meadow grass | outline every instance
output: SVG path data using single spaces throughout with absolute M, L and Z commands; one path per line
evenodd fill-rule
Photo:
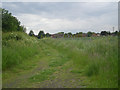
M 55 71 L 55 69 L 47 69 L 43 70 L 38 73 L 30 78 L 28 79 L 32 82 L 39 82 L 49 79 L 50 75 L 52 75 Z
M 88 77 L 88 82 L 90 79 L 91 83 L 89 83 L 88 87 L 119 87 L 117 86 L 118 84 L 118 40 L 117 42 L 118 38 L 116 37 L 109 36 L 107 37 L 96 37 L 78 38 L 72 39 L 74 38 L 68 39 L 54 39 L 46 40 L 46 42 L 45 43 L 50 45 L 61 52 L 68 55 L 68 56 L 72 61 L 73 63 L 71 67 L 74 69 L 71 72 L 80 74 L 81 72 Z
M 103 37 L 91 37 L 71 38 L 60 38 L 54 39 L 50 38 L 46 38 L 38 40 L 37 38 L 28 36 L 24 33 L 16 32 L 12 32 L 8 33 L 3 33 L 2 42 L 2 69 L 5 70 L 9 70 L 9 68 L 16 67 L 19 65 L 32 58 L 36 55 L 38 54 L 42 55 L 44 49 L 44 56 L 49 57 L 52 51 L 49 50 L 52 50 L 47 48 L 50 47 L 56 50 L 61 53 L 60 57 L 53 59 L 48 60 L 50 69 L 47 69 L 42 71 L 30 78 L 30 80 L 34 82 L 34 81 L 38 80 L 39 81 L 43 81 L 49 78 L 50 75 L 55 72 L 55 68 L 59 66 L 61 66 L 68 61 L 72 62 L 73 63 L 68 66 L 73 69 L 71 71 L 71 73 L 79 75 L 80 78 L 82 75 L 86 77 L 86 79 L 84 82 L 84 83 L 88 83 L 87 87 L 92 87 L 90 88 L 98 87 L 103 88 L 108 87 L 106 88 L 110 87 L 115 88 L 113 87 L 118 87 L 118 41 L 118 37 L 113 36 Z
M 25 61 L 23 60 L 28 60 L 28 59 L 33 57 L 35 55 L 39 53 L 40 47 L 41 45 L 36 44 L 38 43 L 36 38 L 32 37 L 29 36 L 24 33 L 16 32 L 12 32 L 10 33 L 3 33 L 2 42 L 2 62 L 3 60 L 2 65 L 2 69 L 4 70 L 9 68 L 14 67 L 17 65 L 21 64 Z

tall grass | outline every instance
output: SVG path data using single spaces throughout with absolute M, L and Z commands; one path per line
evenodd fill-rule
M 67 54 L 70 59 L 71 59 L 73 63 L 72 67 L 74 70 L 78 70 L 78 72 L 83 72 L 92 82 L 90 84 L 91 87 L 117 87 L 118 80 L 117 76 L 118 78 L 118 40 L 117 42 L 118 38 L 116 37 L 109 36 L 107 37 L 94 37 L 78 38 L 72 39 L 74 38 L 68 39 L 54 39 L 46 40 L 46 42 L 45 43 L 50 45 L 61 52 Z M 98 84 L 95 84 L 96 83 Z
M 34 57 L 35 54 L 39 53 L 39 49 L 37 48 L 41 47 L 36 43 L 38 43 L 36 38 L 31 37 L 27 35 L 24 33 L 17 32 L 14 32 L 10 33 L 3 33 L 2 42 L 2 69 L 4 70 L 15 66 L 20 64 L 24 62 L 24 60 L 27 60 L 33 57 Z
M 104 87 L 102 88 L 109 87 L 117 87 L 118 79 L 118 44 L 117 37 L 107 36 L 109 37 L 93 37 L 73 38 L 63 38 L 57 39 L 47 38 L 40 40 L 37 39 L 33 37 L 27 36 L 26 34 L 18 32 L 15 32 L 11 33 L 3 33 L 2 44 L 3 42 L 2 49 L 2 64 L 3 70 L 14 67 L 15 66 L 24 63 L 25 60 L 28 60 L 34 57 L 34 55 L 43 53 L 42 52 L 42 49 L 47 49 L 42 47 L 44 47 L 44 44 L 49 45 L 47 46 L 52 47 L 63 54 L 67 56 L 72 63 L 71 67 L 72 69 L 72 71 L 70 71 L 75 73 L 79 72 L 83 72 L 81 73 L 88 78 L 88 82 L 91 81 L 88 86 L 89 87 Z M 50 63 L 50 65 L 51 67 L 60 66 L 63 64 L 64 64 L 64 59 L 63 61 L 58 60 L 60 61 L 55 61 Z

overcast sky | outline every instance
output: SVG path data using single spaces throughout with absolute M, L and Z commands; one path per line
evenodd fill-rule
M 111 28 L 115 27 L 115 30 L 117 30 L 118 16 L 118 3 L 116 2 L 73 2 L 75 3 L 69 2 L 47 2 L 20 2 L 4 2 L 3 4 L 2 2 L 2 7 L 8 10 L 16 17 L 20 20 L 22 26 L 23 25 L 27 28 L 27 32 L 30 32 L 28 31 L 33 30 L 35 34 L 38 34 L 39 31 L 43 29 L 46 34 L 48 32 L 52 34 L 55 33 L 63 31 L 64 32 L 70 32 L 74 33 L 79 32 L 89 32 L 87 31 L 99 32 L 103 30 L 110 31 L 114 30 Z

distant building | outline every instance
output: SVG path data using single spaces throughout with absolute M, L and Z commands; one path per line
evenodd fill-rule
M 92 37 L 97 37 L 98 36 L 95 32 L 94 34 L 93 32 Z
M 54 38 L 65 38 L 63 37 L 68 38 L 83 37 L 88 37 L 87 33 L 78 34 L 80 33 L 71 35 L 62 33 L 58 33 L 56 34 L 52 34 L 51 37 Z M 97 37 L 101 35 L 98 33 L 94 33 L 90 36 L 95 37 Z
M 51 37 L 54 38 L 63 38 L 64 36 L 64 34 L 60 33 L 56 34 L 52 34 Z
M 87 34 L 86 33 L 82 33 L 82 37 L 87 37 Z
M 98 38 L 100 35 L 98 32 L 97 34 Z

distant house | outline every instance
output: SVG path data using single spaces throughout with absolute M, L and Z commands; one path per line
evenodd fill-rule
M 87 37 L 87 34 L 86 33 L 82 33 L 82 37 Z
M 63 38 L 64 36 L 64 34 L 59 33 L 57 34 L 52 34 L 51 37 L 54 38 Z
M 97 34 L 98 38 L 100 35 L 98 32 Z
M 93 32 L 92 37 L 97 37 L 98 36 L 95 32 L 94 34 Z
M 51 37 L 53 38 L 57 38 L 57 34 L 52 34 Z

